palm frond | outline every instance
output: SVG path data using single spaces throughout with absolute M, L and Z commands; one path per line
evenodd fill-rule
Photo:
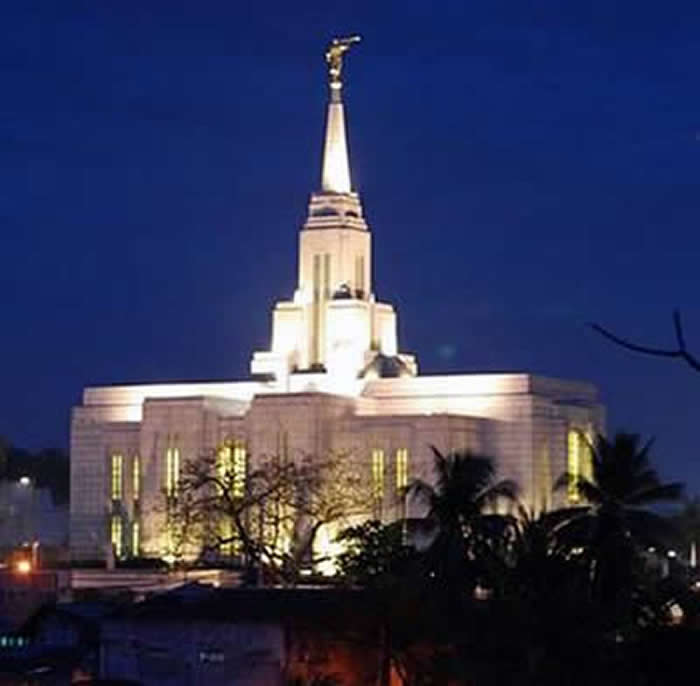
M 489 486 L 476 496 L 475 501 L 479 509 L 483 509 L 497 504 L 502 500 L 506 500 L 512 502 L 516 501 L 518 492 L 518 486 L 513 480 L 503 480 Z
M 406 488 L 406 494 L 419 500 L 421 500 L 426 504 L 430 504 L 436 495 L 436 490 L 432 485 L 421 479 L 415 479 L 410 482 Z

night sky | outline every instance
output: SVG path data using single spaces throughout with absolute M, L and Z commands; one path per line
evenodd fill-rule
M 525 371 L 594 381 L 608 407 L 609 431 L 621 428 L 657 438 L 654 454 L 664 476 L 688 481 L 691 493 L 700 491 L 698 440 L 700 375 L 676 362 L 640 357 L 616 348 L 585 327 L 592 319 L 642 343 L 673 344 L 671 310 L 679 306 L 684 313 L 689 344 L 700 354 L 699 259 L 700 170 L 700 3 L 601 0 L 436 2 L 124 2 L 20 1 L 0 9 L 0 322 L 0 433 L 28 448 L 68 444 L 69 411 L 85 385 L 130 382 L 245 378 L 252 350 L 268 348 L 273 302 L 291 297 L 295 286 L 297 237 L 310 191 L 318 188 L 326 90 L 323 51 L 332 35 L 361 32 L 363 40 L 346 62 L 346 101 L 352 174 L 374 236 L 374 286 L 378 297 L 398 306 L 401 349 L 416 352 L 422 373 L 457 371 Z

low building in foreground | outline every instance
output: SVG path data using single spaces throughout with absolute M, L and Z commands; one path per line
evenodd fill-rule
M 500 476 L 517 481 L 523 502 L 536 511 L 552 504 L 552 485 L 562 472 L 584 469 L 585 440 L 581 437 L 602 428 L 604 414 L 593 385 L 520 373 L 421 376 L 414 356 L 399 351 L 395 308 L 376 299 L 372 278 L 371 235 L 358 194 L 351 187 L 340 76 L 342 54 L 329 49 L 330 89 L 320 190 L 311 196 L 307 218 L 299 234 L 298 287 L 290 300 L 279 302 L 273 310 L 271 348 L 253 355 L 250 380 L 197 383 L 87 387 L 71 419 L 71 549 L 74 559 L 103 558 L 111 545 L 119 557 L 167 553 L 163 518 L 157 513 L 164 491 L 173 491 L 185 462 L 230 446 L 232 463 L 242 476 L 265 457 L 324 459 L 329 454 L 342 455 L 368 475 L 376 500 L 375 515 L 387 520 L 414 514 L 397 495 L 411 478 L 432 479 L 432 445 L 443 451 L 470 450 L 495 457 Z
M 340 589 L 214 589 L 192 584 L 129 607 L 103 621 L 101 631 L 100 678 L 147 684 L 185 684 L 255 686 L 283 686 L 299 679 L 301 683 L 323 683 L 313 680 L 333 676 L 346 686 L 365 686 L 376 682 L 383 665 L 379 648 L 382 644 L 380 620 L 371 609 L 366 592 Z

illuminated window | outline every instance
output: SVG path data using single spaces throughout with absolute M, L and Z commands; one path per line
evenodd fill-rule
M 408 485 L 408 450 L 403 448 L 396 451 L 396 489 L 400 494 Z
M 245 490 L 245 486 L 247 463 L 247 456 L 245 444 L 243 440 L 237 439 L 237 440 L 225 443 L 219 448 L 218 455 L 218 476 L 221 483 L 220 488 L 230 487 L 232 497 L 243 497 Z
M 138 455 L 134 455 L 132 463 L 132 483 L 133 497 L 134 501 L 138 501 L 140 496 L 140 459 Z
M 140 525 L 138 521 L 134 521 L 132 524 L 132 556 L 139 556 L 140 546 Z
M 111 542 L 114 548 L 116 558 L 117 557 L 121 557 L 122 551 L 122 521 L 120 515 L 113 515 L 111 521 Z
M 569 429 L 567 439 L 567 462 L 568 484 L 567 496 L 570 502 L 575 503 L 580 500 L 580 495 L 578 481 L 583 475 L 583 463 L 584 459 L 583 450 L 584 447 L 582 437 L 579 431 L 575 429 Z
M 180 457 L 179 448 L 171 447 L 166 450 L 166 494 L 170 497 L 174 496 L 176 492 L 179 479 Z
M 235 440 L 233 447 L 233 477 L 232 490 L 234 497 L 243 497 L 245 493 L 245 488 L 247 464 L 247 454 L 244 440 Z
M 377 500 L 382 500 L 384 496 L 384 451 L 380 449 L 374 449 L 372 452 L 372 475 L 373 497 Z
M 582 456 L 583 460 L 582 468 L 582 475 L 587 481 L 592 481 L 594 477 L 593 472 L 593 459 L 594 433 L 592 427 L 589 425 L 585 435 L 585 439 L 583 441 L 583 452 Z
M 112 500 L 121 500 L 122 496 L 123 459 L 121 454 L 114 454 L 111 459 L 111 496 Z
M 220 482 L 219 490 L 219 494 L 223 493 L 226 484 L 231 477 L 232 467 L 232 449 L 230 443 L 226 442 L 220 446 L 218 453 L 217 470 L 218 474 L 217 475 Z

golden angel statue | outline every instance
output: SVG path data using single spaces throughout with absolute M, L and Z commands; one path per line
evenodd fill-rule
M 329 79 L 331 84 L 341 84 L 341 75 L 343 63 L 343 54 L 350 48 L 352 44 L 360 42 L 360 36 L 355 35 L 344 38 L 334 38 L 328 48 L 325 54 L 325 58 L 329 69 Z

